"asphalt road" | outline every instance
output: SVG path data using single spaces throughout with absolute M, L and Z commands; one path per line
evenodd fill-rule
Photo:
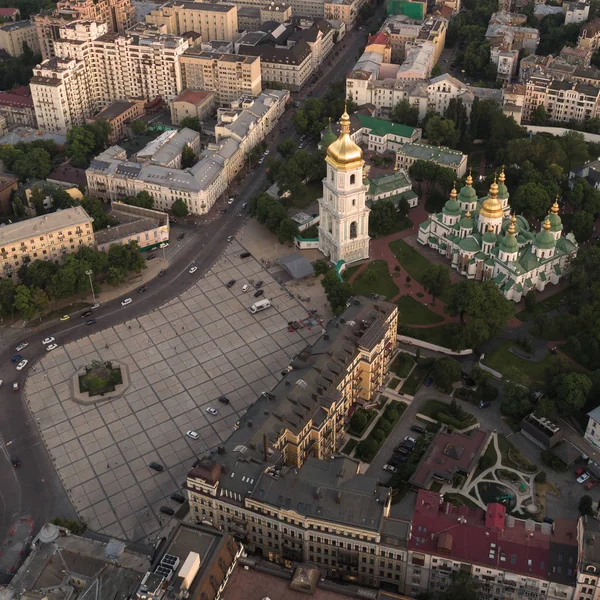
M 24 383 L 28 372 L 45 352 L 41 339 L 52 335 L 59 344 L 66 344 L 92 333 L 76 312 L 67 322 L 55 321 L 45 325 L 39 331 L 25 330 L 18 341 L 30 344 L 21 353 L 30 363 L 19 373 L 10 359 L 15 353 L 15 343 L 0 350 L 0 380 L 4 381 L 0 388 L 0 547 L 19 518 L 26 517 L 33 519 L 36 532 L 47 520 L 56 516 L 75 518 L 76 514 L 57 475 L 21 393 L 12 391 L 12 382 Z M 123 297 L 101 304 L 94 315 L 98 322 L 91 326 L 96 329 L 113 327 L 121 322 L 146 314 L 184 291 L 213 265 L 227 244 L 226 237 L 235 234 L 243 223 L 245 217 L 240 217 L 241 205 L 257 193 L 269 187 L 265 169 L 261 167 L 248 173 L 236 189 L 236 201 L 228 207 L 224 196 L 211 212 L 215 218 L 210 222 L 194 224 L 179 223 L 175 226 L 168 251 L 169 267 L 166 275 L 149 282 L 149 290 L 144 294 L 129 294 L 134 302 L 123 309 L 120 303 Z M 346 36 L 345 44 L 338 58 L 322 68 L 323 75 L 313 88 L 313 96 L 321 96 L 333 81 L 340 79 L 354 65 L 358 52 L 365 42 L 366 32 L 352 32 Z M 267 140 L 273 153 L 280 141 L 289 137 L 298 141 L 291 125 L 292 111 L 287 111 Z M 194 232 L 176 246 L 176 234 L 182 231 Z M 10 456 L 17 455 L 22 465 L 16 469 L 12 467 Z M 187 272 L 192 264 L 198 265 L 198 271 L 192 275 Z M 289 133 L 280 136 L 279 130 L 286 125 Z M 301 101 L 306 97 L 306 92 L 294 96 Z M 220 212 L 226 205 L 229 209 L 225 215 Z

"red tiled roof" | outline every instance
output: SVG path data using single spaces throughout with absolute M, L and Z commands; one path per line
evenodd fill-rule
M 378 32 L 378 33 L 371 36 L 369 36 L 367 46 L 373 44 L 384 44 L 384 45 L 388 44 L 389 40 L 389 38 L 387 34 L 383 32 Z
M 195 90 L 188 89 L 183 91 L 175 100 L 175 102 L 187 102 L 194 105 L 198 104 L 203 101 L 210 96 L 215 94 L 211 91 Z
M 489 437 L 489 433 L 481 430 L 473 430 L 467 435 L 460 433 L 439 433 L 434 440 L 410 480 L 412 484 L 426 489 L 434 477 L 451 481 L 456 472 L 468 473 L 476 466 L 480 456 L 487 444 Z
M 29 107 L 33 108 L 33 102 L 30 91 L 29 86 L 21 86 L 12 90 L 0 92 L 0 105 L 20 107 Z
M 14 16 L 19 12 L 18 9 L 14 8 L 0 8 L 0 17 L 10 17 Z
M 506 515 L 503 505 L 489 504 L 487 512 L 482 509 L 457 508 L 442 500 L 441 495 L 425 490 L 419 490 L 413 518 L 409 550 L 440 556 L 449 556 L 453 559 L 546 579 L 549 573 L 549 556 L 551 533 L 542 533 L 541 524 L 532 521 L 522 521 Z
M 583 25 L 580 32 L 580 36 L 585 39 L 586 38 L 592 38 L 600 32 L 600 19 L 595 19 L 590 22 Z

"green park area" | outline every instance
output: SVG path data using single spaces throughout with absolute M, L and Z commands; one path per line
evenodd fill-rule
M 515 368 L 525 375 L 529 381 L 530 385 L 539 385 L 544 383 L 545 379 L 545 372 L 551 365 L 551 359 L 552 355 L 548 353 L 542 361 L 527 360 L 510 351 L 511 348 L 516 348 L 515 342 L 509 340 L 504 342 L 493 350 L 486 354 L 483 360 L 483 364 L 503 374 L 512 368 Z
M 410 325 L 431 325 L 439 323 L 445 319 L 442 316 L 435 313 L 410 296 L 403 296 L 397 301 L 401 322 Z
M 388 265 L 386 261 L 382 260 L 377 260 L 372 262 L 357 276 L 352 285 L 357 294 L 367 296 L 373 293 L 381 295 L 385 297 L 389 300 L 397 295 L 399 290 L 389 273 Z M 344 272 L 343 277 L 347 282 L 357 270 L 353 267 Z

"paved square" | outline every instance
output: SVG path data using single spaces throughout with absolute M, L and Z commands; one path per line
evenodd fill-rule
M 318 330 L 289 333 L 286 323 L 305 316 L 305 309 L 282 289 L 254 258 L 239 259 L 242 248 L 234 241 L 207 275 L 185 293 L 151 313 L 61 347 L 44 357 L 27 378 L 25 395 L 51 457 L 74 506 L 92 530 L 134 541 L 152 540 L 166 517 L 158 511 L 161 506 L 179 507 L 169 497 L 183 482 L 195 458 L 227 438 L 236 422 L 261 391 L 272 388 L 289 359 L 319 336 Z M 76 371 L 94 360 L 115 360 L 128 365 L 130 384 L 123 397 L 87 406 L 72 401 L 71 380 Z M 248 310 L 255 300 L 251 292 L 241 293 L 243 283 L 264 280 L 264 297 L 272 300 L 272 308 L 253 315 Z M 147 467 L 154 460 L 166 468 L 159 474 Z M 197 442 L 186 437 L 184 432 L 193 429 L 201 435 Z M 230 405 L 219 404 L 216 399 L 224 393 L 231 401 Z M 238 282 L 229 290 L 224 284 L 232 278 Z M 220 412 L 214 417 L 205 411 L 211 406 Z

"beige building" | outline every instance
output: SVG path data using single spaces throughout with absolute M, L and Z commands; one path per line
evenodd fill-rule
M 41 53 L 44 60 L 55 56 L 54 43 L 59 37 L 59 31 L 61 27 L 76 20 L 91 20 L 106 24 L 108 32 L 118 32 L 123 33 L 135 24 L 135 8 L 130 0 L 59 0 L 54 11 L 43 11 L 38 15 L 31 17 L 36 28 Z
M 170 106 L 171 112 L 171 120 L 173 124 L 178 125 L 184 118 L 193 117 L 198 118 L 201 122 L 214 113 L 217 107 L 217 96 L 216 92 L 199 90 L 188 90 L 183 91 L 177 98 L 172 101 Z
M 324 6 L 324 18 L 326 19 L 340 21 L 344 23 L 347 31 L 354 28 L 359 11 L 365 0 L 326 0 Z
M 271 21 L 281 23 L 287 22 L 292 17 L 293 13 L 291 5 L 285 2 L 272 2 L 267 6 L 259 8 L 260 14 L 260 23 Z
M 442 146 L 436 146 L 418 143 L 406 143 L 396 153 L 396 160 L 395 165 L 396 169 L 401 170 L 408 171 L 413 164 L 419 160 L 434 162 L 440 166 L 448 168 L 452 170 L 456 173 L 457 178 L 463 177 L 466 173 L 468 156 L 459 151 Z
M 40 49 L 37 33 L 35 27 L 31 21 L 27 20 L 7 24 L 0 27 L 0 47 L 13 56 L 20 56 L 23 52 L 23 47 L 25 43 L 34 54 L 39 53 Z
M 299 17 L 324 18 L 324 8 L 325 0 L 290 0 L 285 2 L 285 4 L 291 6 L 293 17 Z M 267 8 L 273 4 L 273 0 L 235 0 L 235 4 L 238 6 L 243 6 L 263 8 Z
M 600 47 L 600 19 L 597 18 L 586 24 L 581 28 L 578 40 L 578 47 L 589 49 L 596 52 Z
M 238 30 L 237 6 L 233 4 L 219 3 L 189 2 L 170 2 L 150 12 L 146 17 L 146 23 L 165 28 L 165 32 L 174 35 L 181 35 L 186 32 L 192 31 L 200 34 L 202 41 L 206 42 L 216 40 L 233 40 Z
M 6 92 L 0 92 L 0 114 L 5 118 L 8 127 L 19 125 L 36 128 L 37 124 L 33 102 L 31 95 L 29 86 L 23 86 Z
M 179 58 L 187 48 L 187 42 L 181 37 L 151 33 L 106 33 L 107 25 L 89 21 L 77 21 L 60 28 L 60 38 L 53 43 L 57 57 L 45 61 L 36 69 L 30 85 L 39 127 L 48 131 L 63 133 L 74 124 L 80 124 L 100 110 L 116 101 L 132 99 L 151 101 L 159 97 L 167 101 L 175 98 L 182 88 L 181 73 Z
M 189 48 L 181 55 L 180 60 L 182 75 L 182 84 L 185 89 L 206 90 L 216 92 L 219 105 L 226 105 L 236 100 L 243 95 L 257 96 L 262 91 L 261 66 L 260 56 L 246 56 L 242 54 L 224 54 L 207 52 L 197 48 Z
M 110 143 L 115 143 L 125 137 L 125 127 L 133 120 L 144 114 L 143 106 L 143 102 L 116 101 L 111 104 L 87 121 L 90 122 L 95 122 L 99 120 L 106 120 L 109 124 L 111 129 L 108 139 Z
M 95 247 L 95 240 L 92 224 L 93 220 L 82 207 L 78 206 L 3 226 L 0 230 L 0 276 L 10 277 L 23 265 L 38 259 L 58 262 L 68 254 L 76 252 L 82 246 Z

